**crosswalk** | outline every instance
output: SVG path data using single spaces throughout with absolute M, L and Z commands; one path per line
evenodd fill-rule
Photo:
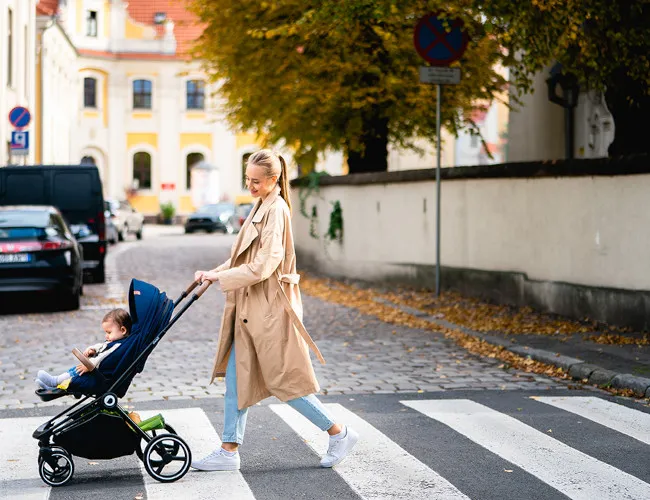
M 37 445 L 30 434 L 48 417 L 0 418 L 0 499 L 30 499 L 85 498 L 91 493 L 118 498 L 157 499 L 194 499 L 227 498 L 247 500 L 269 498 L 456 499 L 501 498 L 650 499 L 650 467 L 644 458 L 650 450 L 650 413 L 595 396 L 527 396 L 513 403 L 478 397 L 470 399 L 396 399 L 378 408 L 368 403 L 326 403 L 335 420 L 353 426 L 362 436 L 351 457 L 332 470 L 320 469 L 317 462 L 327 447 L 327 436 L 286 404 L 272 404 L 251 409 L 245 444 L 242 448 L 242 470 L 222 473 L 190 472 L 176 483 L 164 484 L 151 479 L 135 456 L 107 461 L 91 461 L 75 457 L 76 474 L 70 484 L 53 490 L 40 481 L 37 469 Z M 202 457 L 220 444 L 221 413 L 206 407 L 139 411 L 143 419 L 160 412 L 190 446 L 194 457 Z

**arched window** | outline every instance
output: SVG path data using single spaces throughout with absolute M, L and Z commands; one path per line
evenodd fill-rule
M 93 108 L 97 107 L 96 103 L 96 99 L 97 79 L 90 77 L 84 77 L 84 107 L 89 107 Z
M 91 156 L 84 156 L 81 160 L 81 165 L 97 165 L 96 160 Z
M 149 80 L 141 80 L 134 80 L 133 85 L 133 109 L 152 109 L 152 82 Z
M 189 190 L 191 187 L 191 169 L 197 164 L 204 160 L 204 155 L 200 153 L 191 153 L 187 155 L 186 162 L 186 188 Z
M 144 152 L 139 152 L 134 154 L 133 159 L 133 179 L 137 181 L 139 189 L 151 189 L 151 154 Z
M 201 110 L 205 108 L 205 83 L 201 80 L 191 80 L 186 82 L 186 107 L 188 110 L 192 109 Z
M 247 162 L 252 153 L 247 153 L 242 156 L 242 188 L 246 190 L 246 168 Z

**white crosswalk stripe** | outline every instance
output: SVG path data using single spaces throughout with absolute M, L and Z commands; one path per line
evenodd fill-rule
M 191 470 L 181 479 L 173 483 L 161 483 L 148 476 L 141 462 L 141 469 L 143 473 L 148 499 L 161 500 L 168 498 L 190 498 L 196 500 L 215 498 L 215 492 L 228 492 L 228 498 L 239 500 L 250 500 L 255 498 L 248 485 L 239 471 L 232 471 L 216 473 L 209 473 Z M 144 411 L 139 413 L 144 420 L 161 412 L 166 422 L 186 441 L 190 448 L 194 459 L 203 457 L 222 443 L 204 411 L 199 408 L 190 408 L 161 411 Z
M 404 413 L 375 413 L 370 421 L 340 404 L 325 404 L 336 420 L 349 425 L 359 431 L 360 439 L 350 457 L 326 474 L 337 474 L 338 486 L 363 499 L 441 498 L 448 499 L 487 498 L 479 491 L 492 492 L 495 485 L 485 484 L 484 491 L 480 475 L 472 478 L 474 486 L 470 488 L 463 464 L 481 449 L 484 458 L 490 455 L 494 460 L 510 462 L 510 469 L 519 468 L 520 477 L 538 485 L 573 499 L 650 499 L 650 483 L 642 468 L 628 468 L 624 460 L 607 460 L 607 450 L 591 446 L 580 451 L 559 440 L 558 422 L 574 422 L 573 415 L 585 418 L 584 431 L 593 441 L 593 433 L 607 434 L 609 441 L 621 438 L 639 454 L 650 444 L 650 414 L 595 397 L 568 396 L 562 397 L 532 396 L 534 400 L 549 406 L 538 406 L 554 413 L 530 413 L 540 420 L 551 418 L 556 426 L 552 435 L 536 429 L 511 416 L 468 399 L 400 400 Z M 38 446 L 31 433 L 49 417 L 0 418 L 0 499 L 86 498 L 95 489 L 84 458 L 73 457 L 79 466 L 79 478 L 67 487 L 51 489 L 39 478 L 37 463 Z M 278 474 L 284 469 L 280 459 L 257 449 L 257 460 L 267 460 L 273 469 L 253 473 L 236 471 L 213 473 L 191 471 L 176 483 L 159 483 L 147 474 L 142 464 L 130 457 L 113 469 L 100 464 L 94 473 L 109 482 L 110 471 L 125 471 L 131 482 L 125 486 L 122 495 L 133 491 L 147 499 L 184 498 L 200 499 L 219 498 L 224 495 L 234 499 L 268 498 L 264 486 L 269 474 Z M 292 452 L 311 467 L 318 468 L 318 458 L 326 452 L 328 440 L 325 434 L 285 403 L 255 409 L 261 413 L 265 426 L 249 426 L 247 433 L 267 432 L 267 426 L 282 421 L 288 425 L 283 435 L 297 434 L 307 445 L 298 444 Z M 201 458 L 220 444 L 219 436 L 204 409 L 196 408 L 138 411 L 143 420 L 160 412 L 190 447 L 194 458 Z M 408 450 L 415 443 L 394 432 L 400 421 L 396 415 L 408 415 L 419 422 L 407 432 L 422 433 L 420 450 Z M 427 450 L 453 442 L 459 434 L 465 437 L 458 456 L 432 457 Z M 302 498 L 311 486 L 286 484 L 286 497 L 291 498 L 294 485 Z M 510 487 L 500 490 L 500 498 L 519 498 L 509 495 Z M 242 451 L 242 462 L 246 464 L 248 449 Z M 391 425 L 389 433 L 384 425 Z
M 42 500 L 49 498 L 50 488 L 39 477 L 37 468 L 38 450 L 37 442 L 31 437 L 34 430 L 45 421 L 48 417 L 28 417 L 26 418 L 16 418 L 0 419 L 0 499 Z
M 463 499 L 468 498 L 446 480 L 407 452 L 371 425 L 339 404 L 326 404 L 325 406 L 333 415 L 336 421 L 344 422 L 354 428 L 361 437 L 349 459 L 336 466 L 335 471 L 363 498 L 428 498 Z M 304 417 L 287 405 L 271 405 L 271 409 L 283 419 L 317 454 L 322 455 L 327 451 L 327 436 Z
M 531 399 L 571 412 L 634 438 L 646 444 L 650 444 L 650 414 L 643 413 L 624 406 L 594 397 L 539 397 L 535 396 Z
M 576 499 L 592 500 L 596 498 L 616 500 L 650 498 L 650 485 L 624 472 L 572 448 L 551 437 L 528 426 L 516 419 L 470 400 L 423 400 L 419 401 L 402 401 L 403 404 L 420 412 L 444 424 L 494 453 L 532 474 L 571 498 Z

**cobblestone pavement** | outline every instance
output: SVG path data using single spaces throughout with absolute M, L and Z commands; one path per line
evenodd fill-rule
M 126 306 L 126 293 L 131 277 L 153 283 L 175 299 L 193 278 L 194 270 L 212 268 L 226 259 L 235 236 L 199 234 L 184 235 L 178 227 L 146 226 L 143 241 L 129 241 L 110 247 L 107 259 L 107 284 L 89 284 L 85 286 L 81 310 L 73 312 L 44 311 L 46 304 L 21 306 L 22 312 L 0 305 L 0 357 L 0 409 L 69 404 L 76 402 L 67 397 L 44 404 L 34 394 L 34 379 L 38 368 L 60 374 L 76 362 L 70 351 L 75 346 L 82 348 L 103 339 L 100 323 L 104 313 L 113 307 Z M 329 394 L 381 394 L 405 392 L 427 392 L 451 390 L 516 389 L 532 390 L 566 388 L 567 383 L 537 375 L 499 369 L 500 361 L 475 357 L 438 334 L 392 325 L 342 306 L 303 295 L 306 326 L 317 342 L 327 361 L 327 365 L 314 364 L 323 392 Z M 224 296 L 215 286 L 187 311 L 150 356 L 144 372 L 135 378 L 126 397 L 127 401 L 175 400 L 222 396 L 225 389 L 223 381 L 208 385 L 210 371 L 215 350 Z

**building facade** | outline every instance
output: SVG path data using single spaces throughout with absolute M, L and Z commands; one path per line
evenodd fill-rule
M 0 0 L 0 141 L 0 165 L 11 164 L 31 164 L 35 161 L 33 147 L 27 156 L 20 156 L 12 155 L 10 150 L 11 132 L 15 130 L 8 120 L 9 112 L 16 106 L 23 106 L 29 109 L 33 116 L 36 100 L 35 77 L 35 60 L 36 0 Z M 25 129 L 30 136 L 30 141 L 33 141 L 34 120 Z

